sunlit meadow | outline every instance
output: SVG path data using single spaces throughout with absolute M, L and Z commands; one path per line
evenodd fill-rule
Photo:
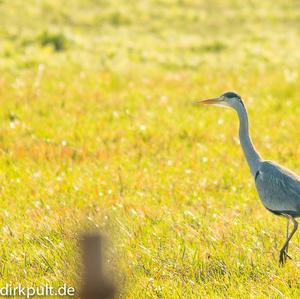
M 47 283 L 56 286 L 65 284 L 77 286 L 79 279 L 78 237 L 82 230 L 100 230 L 108 236 L 112 244 L 108 257 L 119 281 L 121 298 L 300 298 L 300 238 L 297 234 L 290 244 L 290 254 L 295 258 L 282 269 L 278 267 L 278 252 L 285 239 L 285 220 L 269 214 L 259 201 L 237 138 L 238 123 L 234 112 L 214 107 L 195 107 L 191 105 L 194 100 L 218 95 L 226 90 L 234 90 L 243 96 L 249 112 L 253 140 L 264 158 L 276 160 L 300 173 L 300 92 L 299 88 L 300 46 L 300 6 L 298 1 L 176 0 L 151 1 L 51 0 L 1 0 L 0 5 L 0 167 L 0 284 L 10 283 L 37 286 Z

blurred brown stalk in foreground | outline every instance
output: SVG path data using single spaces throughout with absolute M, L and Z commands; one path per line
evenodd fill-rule
M 116 292 L 116 288 L 114 284 L 111 279 L 107 276 L 105 269 L 105 264 L 103 256 L 103 238 L 98 234 L 84 234 L 81 241 L 83 269 L 83 278 L 82 287 L 80 295 L 80 299 L 108 299 L 115 298 Z

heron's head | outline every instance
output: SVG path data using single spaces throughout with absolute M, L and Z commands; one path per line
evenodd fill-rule
M 241 105 L 244 107 L 244 106 L 243 102 L 241 98 L 237 93 L 233 92 L 225 92 L 225 93 L 218 97 L 210 99 L 204 100 L 195 103 L 198 104 L 211 104 L 215 105 L 228 107 L 237 108 Z

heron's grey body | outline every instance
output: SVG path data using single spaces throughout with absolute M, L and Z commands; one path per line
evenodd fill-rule
M 292 172 L 271 161 L 262 161 L 259 165 L 255 181 L 256 188 L 264 206 L 270 211 L 275 214 L 280 215 L 289 215 L 295 218 L 300 216 L 300 178 Z
M 279 264 L 283 265 L 289 255 L 287 254 L 289 241 L 297 230 L 298 224 L 295 218 L 300 217 L 300 177 L 291 171 L 281 166 L 274 162 L 263 160 L 257 151 L 251 140 L 249 133 L 248 115 L 244 104 L 242 101 L 240 96 L 233 92 L 227 92 L 217 98 L 202 101 L 202 103 L 209 104 L 214 104 L 233 108 L 238 114 L 240 124 L 239 129 L 239 136 L 242 148 L 249 166 L 252 175 L 260 198 L 266 209 L 275 214 L 287 217 L 289 225 L 289 220 L 293 221 L 294 226 L 292 231 L 289 235 L 287 225 L 287 236 L 286 241 L 280 252 Z
M 240 122 L 239 135 L 241 144 L 247 161 L 252 175 L 254 178 L 257 191 L 264 206 L 270 211 L 278 215 L 289 215 L 293 217 L 300 217 L 300 179 L 296 174 L 272 161 L 265 161 L 260 157 L 251 140 L 249 133 L 249 129 L 247 112 L 244 105 L 237 105 L 234 107 L 238 114 Z

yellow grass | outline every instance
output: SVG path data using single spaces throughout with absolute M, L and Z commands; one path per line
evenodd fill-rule
M 232 111 L 214 108 L 195 108 L 190 104 L 195 99 L 217 96 L 225 91 L 234 90 L 241 94 L 248 108 L 253 140 L 264 158 L 273 159 L 300 173 L 299 15 L 298 1 L 192 1 L 91 1 L 16 0 L 1 1 L 0 96 L 0 219 L 1 223 L 0 238 L 0 285 L 8 283 L 40 286 L 44 284 L 77 286 L 79 277 L 78 233 L 84 230 L 100 230 L 110 237 L 113 245 L 108 254 L 109 261 L 118 271 L 122 298 L 298 298 L 300 294 L 299 274 L 300 242 L 298 235 L 293 238 L 289 250 L 294 259 L 283 269 L 278 267 L 278 252 L 285 238 L 285 221 L 268 213 L 259 201 L 237 138 L 237 118 Z

